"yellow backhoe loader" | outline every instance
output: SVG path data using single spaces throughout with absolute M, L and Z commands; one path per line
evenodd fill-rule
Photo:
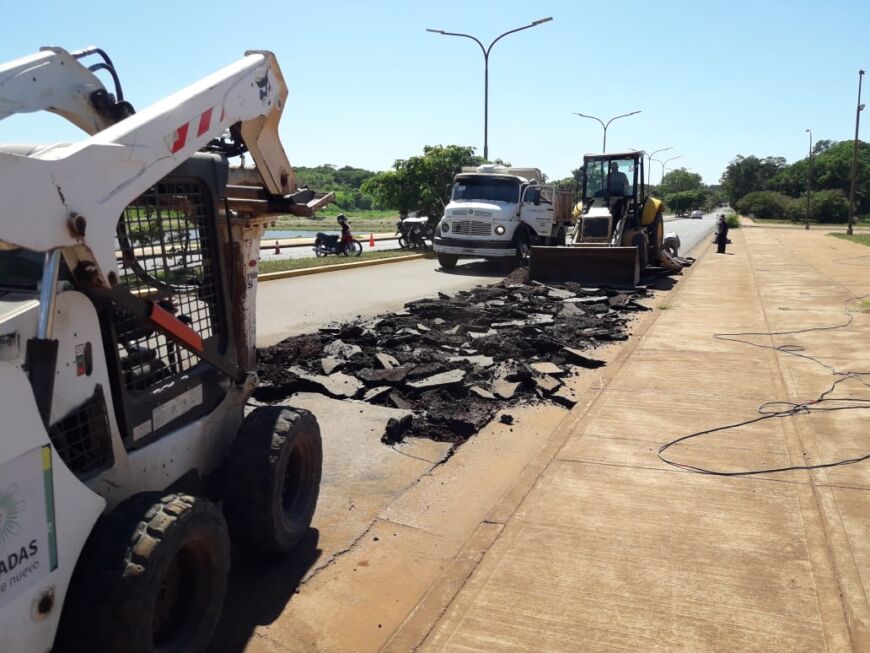
M 529 266 L 530 278 L 539 281 L 575 281 L 588 285 L 608 285 L 616 287 L 633 287 L 638 284 L 641 271 L 649 265 L 670 264 L 663 249 L 664 230 L 662 213 L 664 206 L 661 201 L 648 195 L 644 173 L 644 151 L 631 151 L 605 154 L 589 154 L 584 157 L 581 198 L 574 209 L 577 222 L 567 247 L 532 247 Z

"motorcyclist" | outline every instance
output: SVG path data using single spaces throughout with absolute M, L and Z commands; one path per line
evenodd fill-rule
M 337 217 L 337 221 L 341 228 L 341 242 L 345 242 L 351 238 L 351 233 L 350 229 L 349 224 L 345 215 L 340 213 Z

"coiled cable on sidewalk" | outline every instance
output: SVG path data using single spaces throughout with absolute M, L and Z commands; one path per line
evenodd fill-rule
M 666 464 L 692 472 L 720 476 L 744 476 L 792 471 L 821 469 L 852 464 L 870 459 L 870 453 L 861 456 L 824 463 L 747 470 L 721 471 L 679 462 L 663 455 L 667 450 L 682 442 L 720 432 L 738 428 L 770 419 L 806 414 L 852 410 L 870 410 L 870 399 L 830 397 L 839 384 L 854 379 L 868 388 L 870 384 L 864 377 L 870 377 L 870 371 L 841 371 L 806 353 L 806 348 L 798 345 L 768 345 L 742 339 L 759 335 L 769 337 L 800 334 L 821 331 L 831 331 L 846 328 L 854 321 L 854 312 L 848 309 L 852 302 L 865 300 L 870 294 L 847 298 L 843 304 L 847 318 L 843 323 L 787 331 L 765 332 L 721 333 L 713 334 L 714 338 L 767 349 L 811 361 L 827 369 L 837 378 L 830 387 L 814 399 L 801 403 L 786 401 L 771 401 L 761 404 L 757 409 L 759 416 L 748 420 L 691 433 L 672 440 L 658 448 L 658 457 Z

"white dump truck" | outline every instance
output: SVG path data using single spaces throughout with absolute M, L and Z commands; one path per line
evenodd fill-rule
M 491 259 L 512 258 L 525 259 L 533 245 L 562 245 L 572 222 L 571 207 L 571 191 L 558 191 L 543 182 L 544 177 L 538 168 L 516 168 L 487 164 L 477 167 L 465 168 L 455 176 L 449 202 L 437 227 L 434 242 L 434 250 L 442 269 L 452 269 L 460 258 L 482 258 Z

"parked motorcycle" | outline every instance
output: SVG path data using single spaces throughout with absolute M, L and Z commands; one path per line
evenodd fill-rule
M 314 250 L 316 257 L 322 257 L 331 254 L 347 256 L 360 256 L 363 250 L 362 244 L 357 240 L 353 238 L 348 225 L 341 235 L 328 234 L 323 232 L 318 232 L 315 239 Z M 341 220 L 345 216 L 341 215 L 339 221 L 339 225 L 346 221 Z
M 400 248 L 419 249 L 425 249 L 430 247 L 433 235 L 429 233 L 428 224 L 430 220 L 426 217 L 409 217 L 397 223 L 397 230 L 396 234 Z

